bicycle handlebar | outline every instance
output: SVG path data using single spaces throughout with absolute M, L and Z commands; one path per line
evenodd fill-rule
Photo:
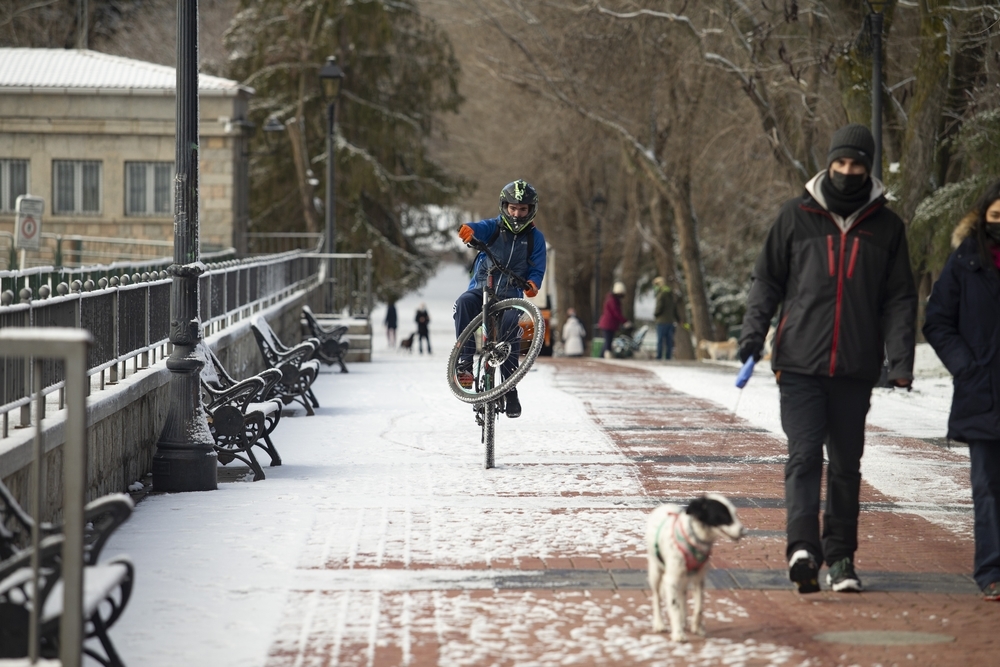
M 498 258 L 489 250 L 485 243 L 473 238 L 467 244 L 468 247 L 483 253 L 492 261 L 494 268 L 508 277 L 520 289 L 525 290 L 530 288 L 528 281 L 522 278 L 513 272 L 500 262 Z

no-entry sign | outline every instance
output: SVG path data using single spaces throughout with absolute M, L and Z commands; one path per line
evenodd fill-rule
M 38 250 L 40 246 L 42 216 L 44 208 L 44 198 L 28 195 L 20 195 L 16 201 L 16 210 L 17 214 L 15 246 L 20 249 Z

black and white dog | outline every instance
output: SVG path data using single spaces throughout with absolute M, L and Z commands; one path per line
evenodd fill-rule
M 655 509 L 648 518 L 646 532 L 648 580 L 652 593 L 653 617 L 653 632 L 662 632 L 665 628 L 662 612 L 661 594 L 665 595 L 665 600 L 670 623 L 670 639 L 677 642 L 686 641 L 685 622 L 687 589 L 692 588 L 694 607 L 690 628 L 692 633 L 703 636 L 705 632 L 702 617 L 706 566 L 714 542 L 724 536 L 737 541 L 744 535 L 744 528 L 737 516 L 735 507 L 722 495 L 711 493 L 695 499 L 685 508 L 672 504 L 664 504 Z

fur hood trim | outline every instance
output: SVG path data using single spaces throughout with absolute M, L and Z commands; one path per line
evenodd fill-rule
M 960 220 L 953 232 L 951 239 L 952 248 L 958 248 L 964 240 L 972 236 L 974 232 L 978 216 L 974 212 L 968 214 Z

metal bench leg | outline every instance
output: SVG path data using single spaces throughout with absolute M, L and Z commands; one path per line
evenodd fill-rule
M 85 648 L 83 651 L 106 667 L 125 667 L 114 647 L 107 632 L 107 628 L 101 618 L 99 613 L 95 613 L 90 619 L 94 626 L 95 633 L 101 644 L 108 659 L 103 659 L 95 651 Z
M 262 439 L 266 444 L 262 445 L 259 440 L 256 444 L 261 447 L 267 452 L 271 459 L 271 463 L 270 464 L 272 467 L 281 466 L 282 464 L 281 458 L 271 440 L 268 433 L 264 433 Z
M 312 403 L 313 407 L 319 408 L 320 406 L 317 399 L 310 386 L 310 388 L 307 390 L 307 394 Z

